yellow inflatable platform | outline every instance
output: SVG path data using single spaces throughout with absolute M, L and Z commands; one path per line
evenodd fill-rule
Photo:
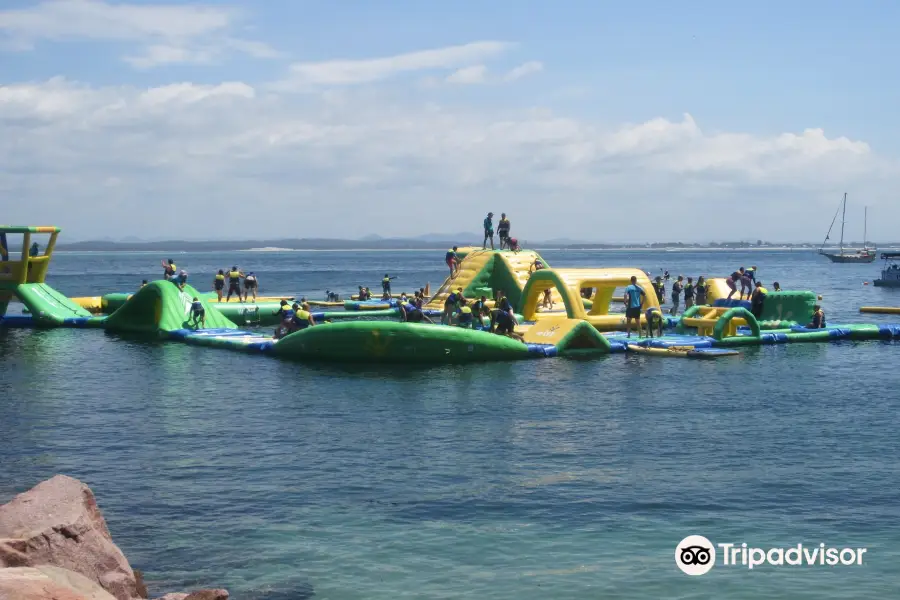
M 859 312 L 862 313 L 885 314 L 900 314 L 900 307 L 879 307 L 863 306 L 865 307 L 860 307 Z
M 622 290 L 630 284 L 630 278 L 634 276 L 639 286 L 646 291 L 642 308 L 641 323 L 646 323 L 642 313 L 651 308 L 659 308 L 659 302 L 650 280 L 643 270 L 631 268 L 605 268 L 603 269 L 544 269 L 533 273 L 524 288 L 521 313 L 525 320 L 536 321 L 546 318 L 558 318 L 561 314 L 549 315 L 538 312 L 537 308 L 545 290 L 554 289 L 561 295 L 566 318 L 585 320 L 600 331 L 622 330 L 625 325 L 624 303 L 621 304 L 622 312 L 610 311 L 614 298 L 620 298 L 621 294 L 616 294 L 616 290 Z M 595 292 L 590 310 L 585 309 L 580 293 L 582 288 L 593 288 Z

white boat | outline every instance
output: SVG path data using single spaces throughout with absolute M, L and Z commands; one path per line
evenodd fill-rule
M 841 233 L 839 249 L 838 253 L 825 251 L 825 244 L 830 238 L 830 234 L 834 226 L 838 212 L 837 211 L 822 246 L 819 250 L 819 253 L 835 263 L 873 263 L 877 255 L 874 248 L 869 248 L 867 244 L 867 207 L 865 208 L 864 227 L 864 247 L 860 249 L 844 248 L 844 231 L 846 211 L 847 195 L 845 192 L 842 202 L 838 209 L 842 216 Z
M 882 253 L 881 258 L 885 260 L 884 266 L 881 272 L 881 277 L 873 282 L 876 287 L 900 287 L 900 253 Z

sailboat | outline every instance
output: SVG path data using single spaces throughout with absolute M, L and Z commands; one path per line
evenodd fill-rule
M 842 201 L 836 213 L 822 246 L 819 250 L 819 254 L 822 254 L 834 263 L 872 263 L 876 258 L 875 248 L 869 248 L 867 242 L 867 206 L 865 209 L 864 232 L 864 247 L 860 249 L 844 248 L 844 231 L 846 211 L 847 193 L 845 193 Z M 842 218 L 839 251 L 837 253 L 825 251 L 825 243 L 830 239 L 830 235 L 836 221 L 838 213 L 841 213 Z

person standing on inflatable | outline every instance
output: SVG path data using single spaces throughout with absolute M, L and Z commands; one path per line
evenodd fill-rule
M 457 273 L 459 265 L 459 261 L 457 253 L 458 247 L 453 245 L 453 248 L 447 251 L 445 257 L 445 261 L 450 270 L 450 279 L 454 278 Z
M 242 296 L 240 286 L 241 280 L 244 276 L 243 272 L 240 271 L 237 266 L 233 266 L 231 270 L 228 273 L 229 286 L 226 298 L 226 302 L 229 302 L 231 297 L 234 293 L 237 297 L 239 303 Z
M 483 222 L 484 232 L 483 249 L 486 249 L 488 239 L 490 239 L 491 249 L 494 250 L 494 232 L 492 218 L 494 213 L 489 212 Z
M 510 249 L 509 239 L 510 225 L 510 221 L 506 218 L 506 214 L 502 212 L 498 225 L 498 233 L 501 250 L 505 249 Z
M 646 292 L 638 285 L 636 276 L 632 276 L 630 280 L 630 285 L 625 288 L 624 298 L 626 310 L 626 335 L 630 338 L 632 320 L 634 320 L 638 331 L 638 335 L 640 335 L 641 325 L 641 309 Z

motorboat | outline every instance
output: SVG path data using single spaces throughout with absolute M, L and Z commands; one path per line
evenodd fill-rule
M 894 252 L 892 253 L 882 253 L 881 258 L 885 261 L 884 266 L 881 272 L 881 277 L 873 282 L 876 287 L 900 287 L 900 252 Z

